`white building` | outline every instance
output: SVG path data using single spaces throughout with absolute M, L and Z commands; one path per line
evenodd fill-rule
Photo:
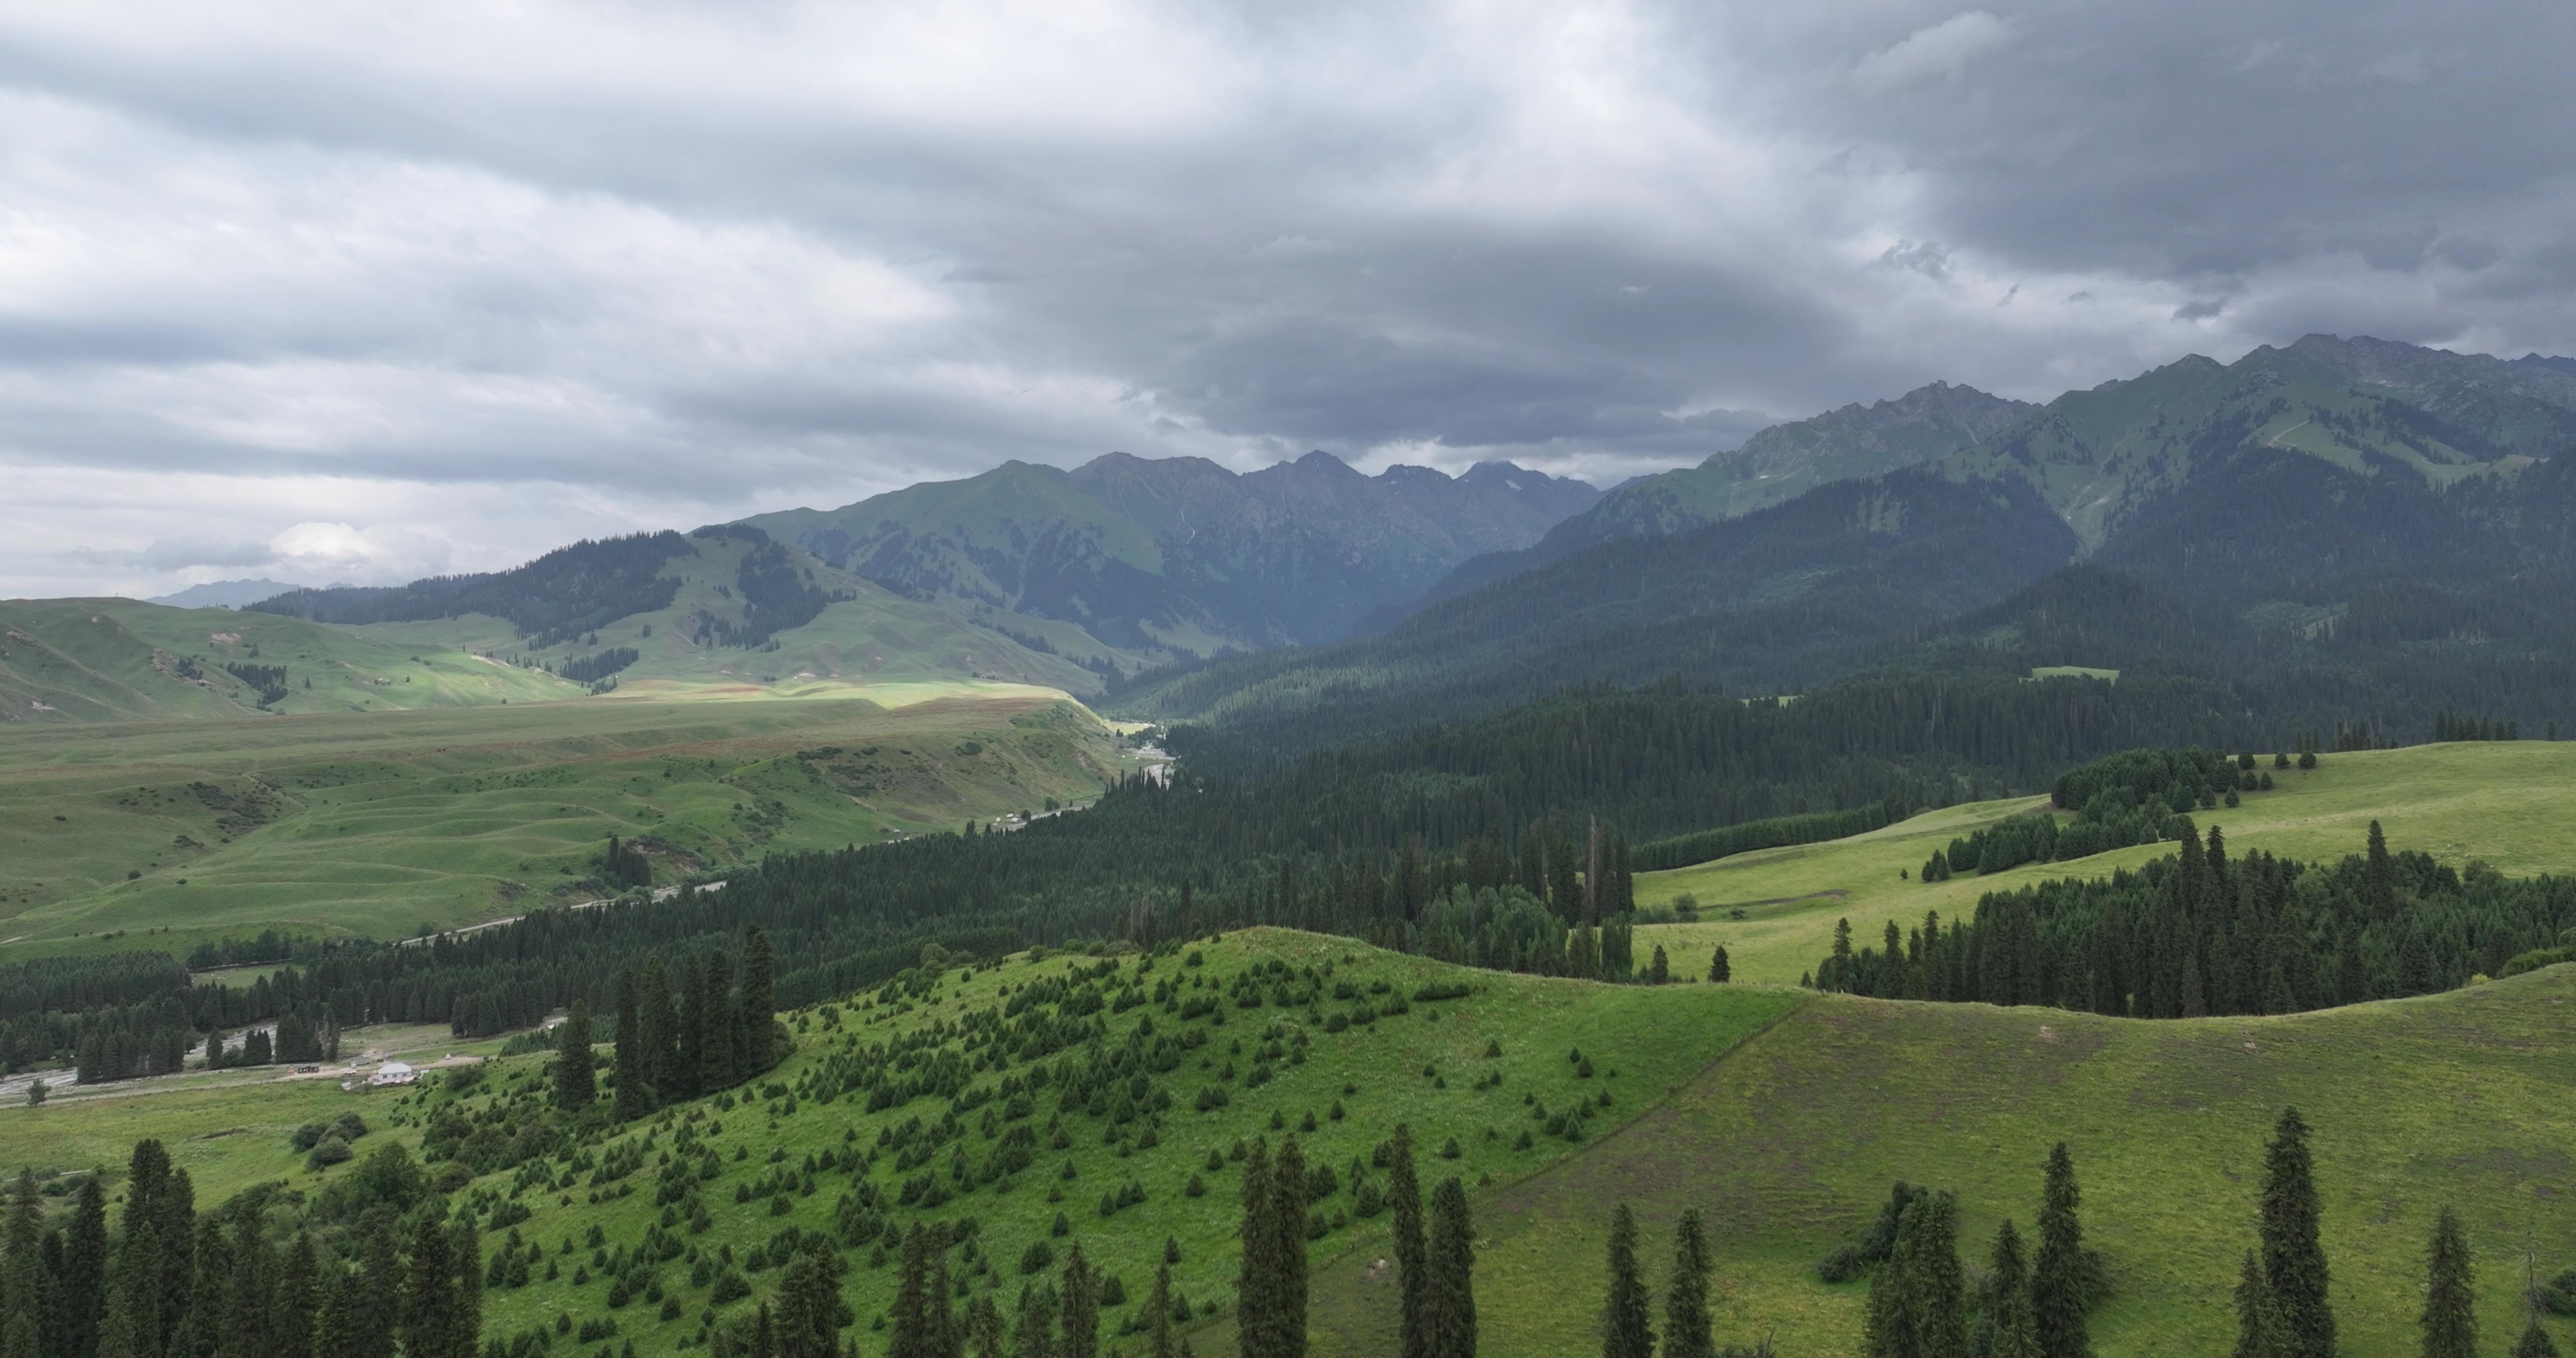
M 370 1087 L 377 1086 L 408 1085 L 416 1082 L 417 1072 L 410 1064 L 397 1061 L 389 1061 L 380 1066 L 368 1079 Z

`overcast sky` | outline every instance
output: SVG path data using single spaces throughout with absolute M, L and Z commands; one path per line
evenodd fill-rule
M 847 500 L 1016 458 L 1072 465 L 1106 451 L 1211 457 L 1243 470 L 1320 447 L 1366 467 L 1506 458 L 1603 482 L 1727 450 L 1760 425 L 1945 379 L 2036 400 L 2198 351 L 2223 359 L 2320 329 L 2500 353 L 2576 352 L 2575 7 L 2553 2 L 1815 3 L 1300 5 L 627 3 L 8 3 L 0 26 L 0 596 L 152 591 L 228 576 L 372 581 L 507 565 L 574 537 Z

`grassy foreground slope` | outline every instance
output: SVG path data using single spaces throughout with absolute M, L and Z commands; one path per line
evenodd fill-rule
M 1849 917 L 1857 941 L 1875 945 L 1889 918 L 1910 929 L 1931 909 L 1947 920 L 1970 917 L 1980 895 L 2058 877 L 2097 877 L 2173 853 L 2171 844 L 2138 846 L 2066 862 L 2031 864 L 1992 875 L 1964 873 L 1940 884 L 1916 880 L 1933 850 L 2010 814 L 2044 809 L 2049 800 L 2042 796 L 1981 802 L 1923 814 L 1873 832 L 1827 843 L 1766 850 L 1635 878 L 1640 906 L 1666 905 L 1687 892 L 1707 911 L 1742 907 L 1746 918 L 1640 928 L 1640 952 L 1660 942 L 1685 972 L 1704 975 L 1713 946 L 1724 942 L 1736 980 L 1795 984 L 1829 950 L 1835 920 Z M 2247 795 L 2240 807 L 2192 813 L 2198 825 L 2223 828 L 2232 853 L 2258 848 L 2285 858 L 2330 862 L 2363 850 L 2368 822 L 2379 819 L 2393 848 L 2426 852 L 2455 867 L 2480 859 L 2510 876 L 2576 872 L 2576 742 L 2519 741 L 2444 744 L 2322 756 L 2317 769 L 2275 771 L 2276 789 Z
M 1677 1097 L 1569 1163 L 1478 1200 L 1481 1351 L 1499 1358 L 1595 1351 L 1609 1207 L 1623 1198 L 1639 1210 L 1658 1317 L 1673 1220 L 1685 1204 L 1703 1208 L 1717 1249 L 1716 1317 L 1721 1339 L 1746 1344 L 1775 1328 L 1780 1352 L 1818 1358 L 1860 1354 L 1866 1284 L 1824 1285 L 1814 1261 L 1860 1228 L 1897 1179 L 1958 1191 L 1963 1255 L 1978 1266 L 2002 1216 L 2030 1231 L 2049 1146 L 2067 1140 L 2079 1171 L 2087 1244 L 2107 1252 L 2114 1294 L 2092 1321 L 2097 1351 L 2109 1356 L 2225 1354 L 2235 1338 L 2230 1295 L 2240 1254 L 2252 1245 L 2263 1141 L 2282 1106 L 2297 1105 L 2311 1123 L 2333 1295 L 2345 1352 L 2363 1358 L 2415 1353 L 2424 1244 L 2442 1204 L 2459 1210 L 2473 1251 L 2486 1347 L 2499 1352 L 2521 1328 L 2525 1257 L 2546 1277 L 2576 1264 L 2576 1065 L 2566 1058 L 2576 1015 L 2576 966 L 2561 966 L 2448 994 L 2280 1018 L 2134 1021 L 2042 1010 L 1819 997 L 1724 1059 Z M 1382 1354 L 1395 1291 L 1346 1256 L 1317 1271 L 1315 1356 Z M 2576 1327 L 2551 1322 L 2562 1350 Z
M 426 923 L 446 928 L 515 913 L 549 901 L 601 894 L 584 880 L 608 835 L 640 840 L 664 878 L 780 850 L 845 846 L 1093 796 L 1125 760 L 1114 734 L 1087 711 L 1047 690 L 948 685 L 872 691 L 878 699 L 754 702 L 603 700 L 446 710 L 0 730 L 0 939 L 20 953 L 114 933 L 170 932 L 152 942 L 184 952 L 197 938 L 248 935 L 270 926 L 304 933 L 401 936 Z
M 1668 1099 L 1725 1051 L 1806 1001 L 1794 992 L 1746 987 L 1621 987 L 1469 970 L 1322 936 L 1255 928 L 1144 961 L 1021 955 L 980 971 L 933 973 L 912 996 L 788 1014 L 799 1048 L 757 1088 L 656 1114 L 580 1151 L 485 1176 L 453 1197 L 515 1202 L 533 1213 L 514 1232 L 560 1264 L 560 1276 L 486 1294 L 488 1333 L 505 1339 L 569 1313 L 576 1323 L 611 1316 L 639 1354 L 670 1354 L 698 1332 L 717 1278 L 694 1276 L 696 1258 L 738 1262 L 756 1295 L 717 1306 L 720 1323 L 744 1317 L 779 1277 L 746 1261 L 784 1226 L 843 1236 L 863 1353 L 883 1345 L 869 1326 L 891 1304 L 896 1268 L 843 1230 L 840 1201 L 866 1183 L 886 1199 L 885 1222 L 976 1220 L 975 1249 L 951 1253 L 951 1268 L 1010 1307 L 1030 1245 L 1045 1244 L 1058 1265 L 1073 1242 L 1124 1284 L 1126 1302 L 1105 1308 L 1105 1332 L 1138 1311 L 1168 1238 L 1178 1242 L 1177 1287 L 1201 1309 L 1232 1295 L 1240 1167 L 1224 1155 L 1239 1139 L 1299 1133 L 1309 1166 L 1330 1166 L 1339 1182 L 1315 1207 L 1337 1223 L 1313 1248 L 1318 1259 L 1383 1230 L 1384 1216 L 1360 1217 L 1356 1175 L 1397 1122 L 1415 1128 L 1425 1174 L 1510 1184 Z M 293 1081 L 0 1109 L 0 1164 L 67 1170 L 119 1164 L 133 1136 L 163 1135 L 178 1166 L 200 1176 L 200 1207 L 251 1184 L 279 1179 L 308 1192 L 352 1167 L 311 1173 L 286 1141 L 294 1126 L 358 1108 L 378 1133 L 357 1148 L 419 1142 L 424 1120 L 441 1109 L 514 1131 L 513 1098 L 543 1099 L 545 1056 L 497 1059 L 475 1092 L 461 1096 L 436 1082 L 402 1094 L 343 1094 L 327 1083 Z M 1021 1107 L 1006 1095 L 968 1103 L 953 1137 L 920 1142 L 917 1162 L 879 1138 L 907 1123 L 940 1124 L 953 1101 L 930 1093 L 872 1112 L 866 1093 L 836 1097 L 825 1072 L 910 1037 L 924 1058 L 957 1053 L 969 1092 L 1016 1088 L 1041 1064 L 1055 1074 Z M 654 1281 L 681 1304 L 667 1320 L 651 1297 L 615 1308 L 587 1243 L 565 1258 L 557 1246 L 599 1227 L 609 1248 L 637 1245 L 664 1213 L 656 1198 L 663 1153 L 691 1163 L 713 1151 L 714 1176 L 692 1182 L 710 1223 L 689 1231 L 690 1202 L 674 1203 L 672 1232 L 698 1253 L 660 1263 Z M 1099 1036 L 1017 1060 L 964 1040 L 1022 990 L 1068 980 L 1112 1002 L 1067 1016 Z M 1171 1056 L 1138 1076 L 1173 1103 L 1119 1123 L 1116 1102 L 1063 1101 L 1065 1059 L 1097 1061 L 1145 1033 Z M 906 1182 L 925 1176 L 951 1188 L 956 1149 L 979 1171 L 1016 1129 L 1035 1132 L 1034 1163 L 997 1181 L 975 1181 L 935 1208 L 899 1202 Z M 1582 1102 L 1594 1108 L 1580 1137 L 1548 1136 L 1529 1114 L 1538 1103 L 1561 1115 Z M 1233 982 L 1258 967 L 1260 1003 L 1243 1008 Z M 1133 1183 L 1144 1197 L 1104 1214 L 1100 1200 Z M 1458 998 L 1412 1000 L 1431 984 L 1471 990 Z M 1578 1047 L 1597 1062 L 1589 1077 L 1566 1059 Z M 1228 1091 L 1224 1105 L 1196 1107 L 1204 1088 Z M 625 1146 L 646 1152 L 602 1178 Z M 1133 987 L 1146 1002 L 1121 1008 L 1113 998 Z M 1150 997 L 1165 981 L 1177 987 L 1169 1005 Z M 807 1174 L 809 1157 L 849 1158 Z M 1184 1018 L 1187 1000 L 1221 1001 Z

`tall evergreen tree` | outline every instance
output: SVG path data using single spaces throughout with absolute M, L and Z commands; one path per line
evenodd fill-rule
M 1462 1180 L 1454 1176 L 1444 1179 L 1434 1193 L 1427 1265 L 1426 1338 L 1429 1358 L 1475 1358 L 1478 1344 L 1478 1325 L 1472 1278 L 1474 1245 L 1473 1228 Z
M 1146 1301 L 1140 1320 L 1147 1336 L 1147 1358 L 1177 1358 L 1178 1351 L 1173 1327 L 1171 1273 L 1169 1262 L 1158 1264 L 1155 1281 Z
M 1913 1229 L 1901 1232 L 1895 1264 L 1907 1287 L 1908 1304 L 1915 1326 L 1917 1358 L 1966 1358 L 1969 1353 L 1963 1278 L 1957 1254 L 1955 1198 L 1948 1192 L 1937 1192 L 1915 1202 L 1904 1215 L 1920 1217 Z
M 707 958 L 682 959 L 678 966 L 679 997 L 676 1021 L 676 1045 L 673 1082 L 665 1100 L 693 1098 L 711 1091 L 705 1086 L 707 1028 L 711 1017 Z
M 1603 1317 L 1603 1358 L 1653 1358 L 1654 1337 L 1648 1319 L 1648 1294 L 1640 1273 L 1637 1255 L 1637 1225 L 1630 1209 L 1623 1201 L 1614 1207 L 1608 1245 L 1608 1288 Z
M 2511 1352 L 2511 1358 L 2560 1358 L 2559 1350 L 2541 1323 L 2536 1314 L 2529 1318 L 2526 1329 Z
M 1401 1313 L 1398 1349 L 1401 1358 L 1424 1358 L 1429 1353 L 1427 1299 L 1428 1274 L 1422 1198 L 1412 1151 L 1409 1125 L 1399 1123 L 1394 1132 L 1386 1194 L 1392 1217 L 1393 1245 L 1401 1296 Z
M 279 1327 L 275 1310 L 278 1268 L 266 1235 L 264 1205 L 254 1197 L 236 1207 L 231 1241 L 227 1247 L 231 1272 L 220 1331 L 222 1354 L 247 1357 L 265 1352 Z
M 1266 1140 L 1255 1137 L 1245 1162 L 1241 1186 L 1242 1208 L 1240 1265 L 1237 1289 L 1238 1358 L 1277 1358 L 1278 1273 L 1284 1261 L 1276 1259 L 1277 1231 L 1274 1226 L 1277 1201 Z
M 345 1351 L 355 1358 L 393 1358 L 402 1322 L 401 1301 L 405 1294 L 405 1272 L 390 1222 L 378 1219 L 363 1227 L 359 1270 L 347 1279 L 349 1347 Z
M 754 924 L 745 930 L 739 1013 L 740 1034 L 737 1043 L 738 1055 L 745 1077 L 766 1071 L 776 1063 L 774 955 L 766 932 Z
M 643 1038 L 644 1028 L 635 973 L 621 969 L 616 982 L 616 1044 L 614 1052 L 615 1088 L 613 1114 L 618 1123 L 628 1122 L 649 1114 L 655 1106 L 649 1050 Z
M 1033 1284 L 1024 1286 L 1019 1297 L 1017 1318 L 1012 1337 L 1012 1358 L 1059 1358 L 1054 1343 L 1055 1299 L 1050 1289 Z
M 781 1277 L 775 1314 L 773 1342 L 778 1358 L 834 1358 L 839 1350 L 839 1333 L 849 1318 L 839 1292 L 844 1267 L 837 1251 L 808 1248 L 798 1250 Z M 944 1238 L 934 1237 L 926 1243 L 935 1253 L 930 1285 L 922 1299 L 923 1327 L 931 1352 L 938 1358 L 963 1358 L 964 1329 L 951 1309 L 945 1264 Z
M 1276 1239 L 1270 1255 L 1278 1271 L 1274 1317 L 1277 1358 L 1303 1358 L 1307 1350 L 1309 1262 L 1307 1248 L 1307 1173 L 1297 1136 L 1285 1137 L 1274 1161 L 1273 1191 L 1277 1199 L 1271 1224 Z
M 1077 1242 L 1069 1251 L 1061 1282 L 1061 1346 L 1059 1351 L 1063 1358 L 1099 1358 L 1100 1279 Z
M 896 1299 L 892 1310 L 891 1339 L 886 1358 L 939 1358 L 930 1312 L 930 1231 L 921 1223 L 915 1222 L 904 1238 Z
M 455 1288 L 455 1317 L 451 1328 L 452 1358 L 476 1358 L 480 1351 L 483 1308 L 483 1283 L 484 1273 L 478 1219 L 471 1211 L 459 1211 L 452 1227 L 451 1256 L 456 1273 Z
M 2380 823 L 2374 819 L 2369 825 L 2367 833 L 2364 878 L 2364 902 L 2374 919 L 2387 919 L 2394 915 L 2396 909 L 2394 867 Z
M 977 1298 L 969 1313 L 968 1329 L 973 1345 L 974 1358 L 1008 1358 L 1005 1328 L 998 1305 L 989 1294 Z
M 104 1193 L 98 1172 L 84 1178 L 76 1200 L 67 1239 L 62 1286 L 65 1358 L 88 1358 L 97 1350 L 99 1330 L 106 1303 L 109 1244 Z
M 646 1082 L 656 1107 L 689 1097 L 682 1087 L 676 1043 L 677 1018 L 673 1008 L 669 976 L 660 958 L 649 958 L 638 977 L 639 1020 L 636 1035 L 640 1042 L 639 1060 L 647 1072 Z
M 2018 1231 L 2009 1218 L 2000 1224 L 1990 1256 L 1987 1285 L 1989 1292 L 1988 1317 L 1992 1332 L 1991 1354 L 1996 1358 L 2037 1358 L 2039 1349 L 2031 1318 L 2031 1294 L 2029 1273 Z
M 290 1243 L 279 1270 L 269 1348 L 280 1358 L 302 1358 L 315 1353 L 315 1330 L 319 1298 L 319 1266 L 310 1235 L 300 1230 Z
M 738 1065 L 736 1049 L 741 1036 L 740 1016 L 734 1000 L 729 960 L 722 951 L 711 951 L 705 960 L 706 1007 L 704 1016 L 705 1032 L 702 1045 L 700 1089 L 703 1094 L 730 1087 L 739 1081 L 743 1073 Z
M 424 1215 L 414 1229 L 401 1317 L 404 1358 L 454 1358 L 458 1350 L 458 1323 L 457 1270 L 447 1224 L 433 1216 Z
M 559 1107 L 576 1112 L 588 1110 L 595 1100 L 595 1055 L 593 1050 L 591 1017 L 586 1001 L 577 998 L 572 1003 L 569 1016 L 556 1033 L 558 1052 L 554 1062 L 554 1098 Z
M 1674 1266 L 1666 1297 L 1665 1358 L 1717 1358 L 1707 1295 L 1712 1267 L 1702 1216 L 1698 1207 L 1685 1207 L 1676 1225 Z
M 2263 1270 L 2277 1328 L 2277 1358 L 2336 1358 L 2336 1327 L 2328 1295 L 2328 1265 L 2319 1238 L 2319 1200 L 2314 1184 L 2307 1126 L 2294 1107 L 2282 1113 L 2267 1151 L 2260 1215 Z
M 0 1358 L 37 1358 L 47 1309 L 47 1276 L 42 1257 L 42 1210 L 36 1181 L 31 1169 L 22 1169 L 12 1188 L 6 1216 L 5 1235 L 5 1289 L 0 1291 Z
M 169 1169 L 159 1189 L 151 1196 L 158 1271 L 158 1322 L 153 1332 L 157 1344 L 166 1348 L 189 1313 L 195 1274 L 197 1224 L 191 1178 L 185 1170 Z
M 2079 1217 L 2080 1193 L 2068 1148 L 2062 1140 L 2053 1147 L 2046 1165 L 2042 1205 L 2037 1221 L 2039 1241 L 2031 1269 L 2031 1330 L 2042 1358 L 2092 1358 L 2087 1319 L 2088 1282 Z
M 2423 1358 L 2476 1358 L 2477 1337 L 2470 1255 L 2455 1212 L 2447 1205 L 2441 1208 L 2427 1248 L 2427 1294 L 2421 1318 Z
M 197 1268 L 188 1296 L 188 1305 L 168 1342 L 175 1358 L 181 1355 L 205 1356 L 219 1351 L 229 1315 L 228 1299 L 232 1273 L 225 1263 L 229 1253 L 221 1216 L 211 1215 L 199 1219 L 193 1257 Z
M 2245 1254 L 2234 1296 L 2238 1319 L 2238 1332 L 2231 1358 L 2278 1358 L 2278 1329 L 2270 1292 L 2256 1251 L 2248 1250 Z

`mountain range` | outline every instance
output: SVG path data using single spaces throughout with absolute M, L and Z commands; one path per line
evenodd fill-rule
M 1221 722 L 1292 744 L 1490 709 L 1573 683 L 1637 684 L 1666 676 L 1748 692 L 1792 691 L 1862 667 L 2011 659 L 2015 667 L 2120 667 L 2116 655 L 2147 655 L 2158 673 L 2213 673 L 2226 654 L 2232 674 L 2321 719 L 2327 694 L 2359 721 L 2401 668 L 2462 703 L 2505 708 L 2576 690 L 2557 608 L 2576 567 L 2576 404 L 2576 362 L 2535 356 L 2509 361 L 2364 339 L 2313 336 L 2224 365 L 2195 356 L 1983 424 L 2008 404 L 1958 389 L 1926 389 L 1905 399 L 1962 405 L 1978 418 L 1947 422 L 1958 447 L 1904 469 L 1826 484 L 1747 515 L 1641 483 L 1557 527 L 1538 549 L 1465 563 L 1420 608 L 1370 636 L 1326 647 L 1228 658 L 1148 676 L 1122 698 L 1136 715 Z M 2053 576 L 2078 564 L 2140 584 L 2142 596 L 2090 588 L 2101 626 L 2062 626 L 2069 586 Z M 1840 466 L 1868 465 L 1850 433 L 1901 402 L 1823 416 L 1843 426 L 1841 441 L 1818 439 Z M 1683 526 L 1642 538 L 1606 523 L 1624 501 L 1668 506 L 1621 522 Z M 1903 444 L 1881 437 L 1876 456 L 1910 457 L 1938 438 Z M 1674 478 L 1729 474 L 1722 458 Z M 1793 449 L 1803 441 L 1784 430 L 1760 442 Z M 1943 630 L 1984 617 L 1971 638 Z

